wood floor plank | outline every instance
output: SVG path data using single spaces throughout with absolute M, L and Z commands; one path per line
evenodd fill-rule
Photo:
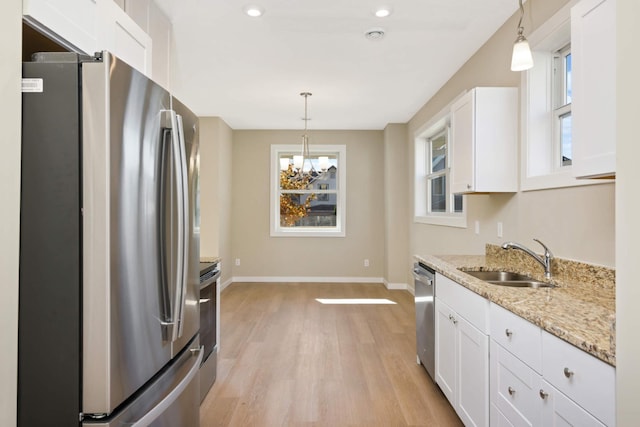
M 416 426 L 446 427 L 462 425 L 456 414 L 423 368 L 416 363 L 415 348 L 415 315 L 412 295 L 404 291 L 389 291 L 379 284 L 300 283 L 296 284 L 256 283 L 237 283 L 223 290 L 221 297 L 221 351 L 218 355 L 218 378 L 200 407 L 202 427 L 221 426 Z M 318 298 L 359 298 L 388 299 L 396 303 L 391 305 L 320 304 Z

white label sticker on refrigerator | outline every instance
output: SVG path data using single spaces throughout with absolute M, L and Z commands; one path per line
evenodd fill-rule
M 24 94 L 24 92 L 35 92 L 39 93 L 43 92 L 43 78 L 23 78 L 21 85 L 21 90 Z

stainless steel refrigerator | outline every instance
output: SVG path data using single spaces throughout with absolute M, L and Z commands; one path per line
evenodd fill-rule
M 199 426 L 199 368 L 202 356 L 199 341 L 198 285 L 199 281 L 198 170 L 198 135 L 197 118 L 165 90 L 106 51 L 93 57 L 67 53 L 40 53 L 23 64 L 23 95 L 19 321 L 18 426 Z

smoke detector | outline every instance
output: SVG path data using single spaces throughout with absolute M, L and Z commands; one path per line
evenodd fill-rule
M 365 31 L 365 37 L 370 40 L 378 40 L 383 38 L 385 34 L 385 33 L 384 29 L 380 28 L 372 28 Z

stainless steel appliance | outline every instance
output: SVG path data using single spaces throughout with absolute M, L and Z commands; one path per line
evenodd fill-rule
M 218 347 L 217 342 L 218 300 L 220 269 L 220 263 L 216 262 L 200 262 L 200 337 L 203 348 L 203 358 L 200 370 L 200 399 L 203 400 L 215 381 L 217 372 L 217 357 Z
M 415 263 L 413 270 L 415 289 L 416 334 L 417 352 L 417 362 L 423 365 L 432 379 L 435 379 L 435 312 L 434 308 L 435 288 L 435 271 L 421 263 Z
M 165 90 L 106 51 L 93 57 L 67 53 L 41 53 L 23 65 L 22 186 L 21 202 L 18 403 L 18 426 L 199 426 L 199 368 L 202 358 L 199 336 L 199 234 L 195 222 L 198 170 L 198 133 L 197 119 Z

